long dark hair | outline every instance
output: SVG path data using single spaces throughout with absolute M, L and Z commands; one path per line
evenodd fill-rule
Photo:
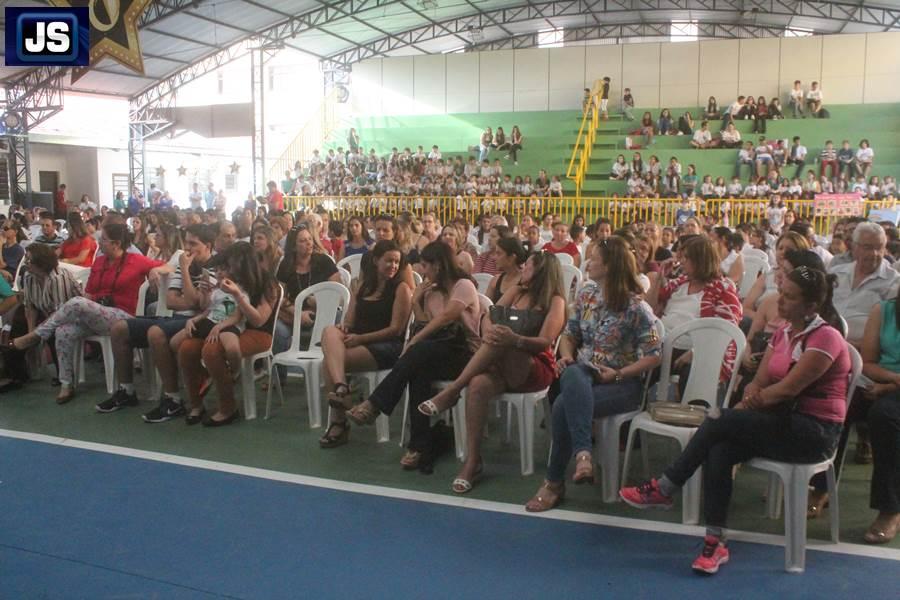
M 614 312 L 621 312 L 626 309 L 632 296 L 643 294 L 643 288 L 638 280 L 638 270 L 636 258 L 627 240 L 619 235 L 614 235 L 601 243 L 597 244 L 603 262 L 606 266 L 607 272 L 604 282 L 604 296 L 607 307 Z
M 347 219 L 345 230 L 347 242 L 352 242 L 350 231 L 350 223 L 354 221 L 358 222 L 360 224 L 361 232 L 361 236 L 367 246 L 372 244 L 372 240 L 366 227 L 363 218 L 355 215 Z
M 533 263 L 533 274 L 530 281 L 525 288 L 525 292 L 529 297 L 531 308 L 549 310 L 554 297 L 558 296 L 565 299 L 567 294 L 563 287 L 561 280 L 562 266 L 555 254 L 548 252 L 539 252 L 532 254 L 529 258 Z
M 81 240 L 88 235 L 87 231 L 80 213 L 72 211 L 67 214 L 67 227 L 69 234 L 69 238 L 77 240 Z
M 513 256 L 517 265 L 522 265 L 527 260 L 528 256 L 521 242 L 515 237 L 502 237 L 497 243 L 497 249 L 505 253 L 505 254 Z
M 110 241 L 118 242 L 123 252 L 127 252 L 132 242 L 132 235 L 125 224 L 119 223 L 108 223 L 103 227 L 103 231 Z
M 272 285 L 271 274 L 266 270 L 262 269 L 252 244 L 244 241 L 236 241 L 223 251 L 217 258 L 216 262 L 224 266 L 233 280 L 249 295 L 251 304 L 257 305 Z
M 391 240 L 383 240 L 376 243 L 372 250 L 362 256 L 360 268 L 360 285 L 357 292 L 357 297 L 365 297 L 374 293 L 378 290 L 378 269 L 375 262 L 388 252 L 394 251 L 399 253 L 401 257 L 399 268 L 397 273 L 388 283 L 389 288 L 396 284 L 400 279 L 401 273 L 406 265 L 405 258 L 397 241 Z
M 833 327 L 839 331 L 843 331 L 842 319 L 833 305 L 833 292 L 837 279 L 836 275 L 824 273 L 824 265 L 820 257 L 810 250 L 797 251 L 793 250 L 785 253 L 785 259 L 795 268 L 785 276 L 800 288 L 804 301 L 814 304 L 820 317 Z
M 455 256 L 449 246 L 440 241 L 435 241 L 426 245 L 420 254 L 420 260 L 437 266 L 437 274 L 434 282 L 434 289 L 448 295 L 457 281 L 472 278 L 455 263 Z

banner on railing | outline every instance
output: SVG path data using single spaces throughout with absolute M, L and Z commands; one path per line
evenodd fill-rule
M 857 193 L 849 193 L 847 194 L 816 194 L 814 200 L 814 214 L 819 217 L 836 217 L 859 216 L 863 214 L 863 203 L 861 194 Z

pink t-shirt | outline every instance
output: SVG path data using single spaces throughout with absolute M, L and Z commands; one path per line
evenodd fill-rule
M 821 318 L 817 318 L 804 330 L 796 334 L 791 333 L 789 323 L 778 328 L 773 335 L 769 345 L 773 350 L 768 366 L 768 372 L 774 382 L 778 382 L 786 377 L 792 365 L 799 361 L 801 354 L 808 352 L 817 352 L 825 355 L 832 363 L 821 377 L 799 394 L 798 399 L 797 411 L 829 422 L 843 422 L 846 414 L 848 388 L 851 366 L 847 343 L 838 331 L 824 322 Z
M 477 290 L 473 282 L 467 279 L 460 279 L 451 290 L 448 297 L 439 292 L 430 292 L 425 296 L 424 308 L 430 319 L 442 313 L 450 302 L 461 302 L 465 307 L 460 320 L 467 330 L 467 335 L 472 342 L 477 344 L 479 332 L 479 323 L 481 315 L 481 307 Z

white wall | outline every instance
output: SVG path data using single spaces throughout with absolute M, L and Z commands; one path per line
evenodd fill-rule
M 100 148 L 54 144 L 32 143 L 30 149 L 31 173 L 33 189 L 38 190 L 40 171 L 55 171 L 59 173 L 59 182 L 66 184 L 69 199 L 77 202 L 82 194 L 86 193 L 103 204 L 111 205 L 113 200 L 112 185 L 112 173 L 128 173 L 128 160 L 127 151 L 122 150 L 118 151 Z
M 582 90 L 604 76 L 610 76 L 612 101 L 616 105 L 624 87 L 630 87 L 639 107 L 704 105 L 709 95 L 717 96 L 721 106 L 740 94 L 786 96 L 795 79 L 820 82 L 828 104 L 900 102 L 900 32 L 807 37 L 720 40 L 612 45 L 590 45 L 543 49 L 506 50 L 489 52 L 372 59 L 353 66 L 351 89 L 352 108 L 357 115 L 441 114 L 575 109 L 581 106 Z

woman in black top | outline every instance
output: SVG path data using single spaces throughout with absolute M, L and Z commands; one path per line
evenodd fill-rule
M 510 146 L 506 139 L 505 133 L 502 127 L 497 127 L 494 137 L 492 145 L 493 148 L 499 150 L 497 151 L 509 150 Z
M 313 251 L 314 245 L 312 233 L 304 223 L 290 232 L 287 237 L 285 245 L 285 254 L 275 278 L 285 287 L 285 293 L 275 330 L 275 338 L 273 347 L 275 354 L 289 349 L 293 330 L 294 310 L 294 300 L 300 292 L 313 285 L 326 281 L 341 283 L 340 275 L 334 262 L 329 256 Z M 302 326 L 311 328 L 315 317 L 315 299 L 309 299 L 302 312 Z
M 521 267 L 527 258 L 527 253 L 519 240 L 514 237 L 504 237 L 497 241 L 497 246 L 495 253 L 496 267 L 500 270 L 499 274 L 495 275 L 490 282 L 485 294 L 495 305 L 507 290 L 518 285 L 521 277 Z
M 522 149 L 523 137 L 517 125 L 512 128 L 509 152 L 505 158 L 512 158 L 515 164 L 517 165 L 517 152 Z
M 718 108 L 717 102 L 715 96 L 709 96 L 708 102 L 706 110 L 704 114 L 704 120 L 717 120 L 721 118 L 721 114 Z
M 349 387 L 346 382 L 346 372 L 385 370 L 392 367 L 403 350 L 404 333 L 410 317 L 412 291 L 399 275 L 404 259 L 396 241 L 379 241 L 362 260 L 360 283 L 352 295 L 343 324 L 326 328 L 322 337 L 322 346 L 325 358 L 323 368 L 332 421 L 319 441 L 321 448 L 333 448 L 347 443 L 350 429 L 344 412 L 352 406 Z

